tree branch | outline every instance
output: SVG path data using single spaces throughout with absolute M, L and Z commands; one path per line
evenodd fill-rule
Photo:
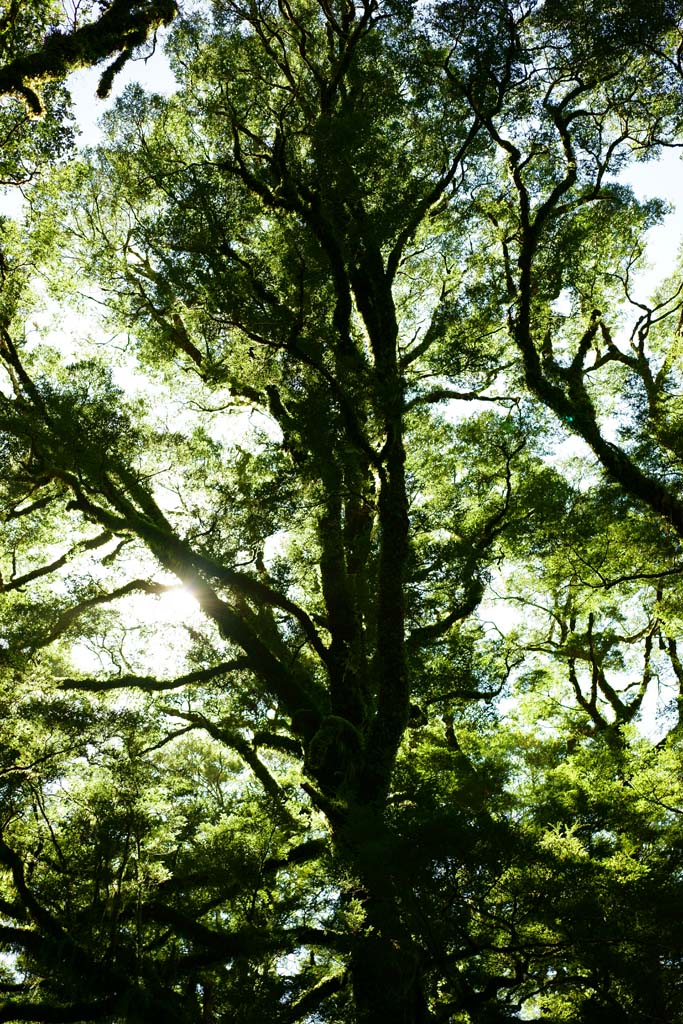
M 170 680 L 160 680 L 152 676 L 144 676 L 126 675 L 110 679 L 82 678 L 84 679 L 64 678 L 57 680 L 61 689 L 94 692 L 107 692 L 115 689 L 136 688 L 152 692 L 162 692 L 179 688 L 187 685 L 202 684 L 233 671 L 247 670 L 250 666 L 248 658 L 238 658 L 204 669 L 200 669 Z
M 92 66 L 118 52 L 120 56 L 102 74 L 97 92 L 100 97 L 107 97 L 115 73 L 119 71 L 130 57 L 134 48 L 142 44 L 155 29 L 172 21 L 178 11 L 174 0 L 147 0 L 141 3 L 129 0 L 112 0 L 98 19 L 70 33 L 55 31 L 47 36 L 41 48 L 30 53 L 18 56 L 0 68 L 0 94 L 17 93 L 24 96 L 33 115 L 43 114 L 42 102 L 26 83 L 63 78 L 73 69 Z

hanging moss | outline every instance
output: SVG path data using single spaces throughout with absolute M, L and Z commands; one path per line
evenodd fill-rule
M 57 30 L 47 35 L 40 49 L 21 55 L 0 68 L 0 94 L 14 94 L 23 97 L 32 116 L 42 116 L 43 106 L 38 93 L 31 87 L 37 83 L 62 78 L 74 70 L 95 65 L 113 55 L 118 54 L 102 75 L 97 92 L 102 99 L 108 95 L 115 75 L 124 67 L 136 47 L 142 45 L 154 30 L 171 22 L 177 12 L 175 0 L 155 0 L 141 4 L 131 0 L 115 0 L 99 19 L 69 33 Z

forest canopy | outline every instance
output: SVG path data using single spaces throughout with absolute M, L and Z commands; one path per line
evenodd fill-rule
M 683 259 L 664 267 L 656 287 L 643 285 L 648 233 L 668 212 L 664 200 L 637 198 L 624 173 L 683 145 L 683 20 L 674 0 L 220 0 L 4 1 L 0 3 L 1 184 L 24 197 L 22 217 L 0 217 L 0 1021 L 160 1024 L 561 1024 L 681 1024 L 683 1005 Z M 129 84 L 105 115 L 100 145 L 78 149 L 67 80 L 75 68 L 97 67 L 103 97 L 125 64 L 162 46 L 178 84 L 168 97 Z

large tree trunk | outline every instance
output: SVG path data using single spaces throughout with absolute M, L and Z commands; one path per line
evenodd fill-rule
M 398 938 L 372 926 L 359 942 L 351 963 L 354 998 L 358 1024 L 429 1024 L 433 1019 L 429 1011 L 423 991 L 419 959 L 416 951 L 402 948 Z
M 336 829 L 336 843 L 338 852 L 346 863 L 348 876 L 356 880 L 352 896 L 362 903 L 364 913 L 363 930 L 358 933 L 350 964 L 354 999 L 358 1024 L 426 1024 L 434 1020 L 428 1008 L 424 990 L 424 953 L 406 921 L 402 898 L 403 892 L 393 869 L 400 854 L 383 820 L 383 812 L 358 804 L 350 813 L 344 824 Z

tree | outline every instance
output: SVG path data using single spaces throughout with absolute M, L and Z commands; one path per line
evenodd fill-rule
M 681 1020 L 681 957 L 681 739 L 679 413 L 681 286 L 677 269 L 649 305 L 634 298 L 646 231 L 664 211 L 661 202 L 639 202 L 614 174 L 680 140 L 681 23 L 674 5 L 515 3 L 244 3 L 214 0 L 180 13 L 167 44 L 180 89 L 168 100 L 131 86 L 108 117 L 106 143 L 37 182 L 27 224 L 6 234 L 2 324 L 3 702 L 0 940 L 7 953 L 0 1021 L 216 1021 L 445 1022 Z M 64 307 L 89 288 L 105 317 L 71 359 L 24 336 L 41 274 Z M 179 584 L 198 604 L 181 622 L 170 611 Z M 644 711 L 661 692 L 663 720 L 655 736 Z M 557 447 L 578 435 L 570 459 Z

